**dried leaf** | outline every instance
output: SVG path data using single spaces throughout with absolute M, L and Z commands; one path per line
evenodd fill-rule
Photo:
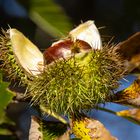
M 63 124 L 64 123 L 58 122 L 52 121 L 52 122 L 50 121 L 48 122 L 44 120 L 38 118 L 34 116 L 32 116 L 31 119 L 31 125 L 29 131 L 29 140 L 70 140 L 70 132 L 71 131 L 67 130 L 67 125 Z
M 138 32 L 136 33 L 130 37 L 126 40 L 122 42 L 121 41 L 118 45 L 120 53 L 127 59 L 129 60 L 136 54 L 140 53 L 140 32 Z
M 122 91 L 121 91 L 116 94 L 116 98 L 115 98 L 114 102 L 125 104 L 127 104 L 139 107 L 140 105 L 140 79 L 135 80 L 128 88 L 127 88 Z
M 128 60 L 128 67 L 129 71 L 131 71 L 136 68 L 140 66 L 140 32 L 138 32 L 136 33 L 130 37 L 126 40 L 122 42 L 121 42 L 116 46 L 118 46 L 118 50 L 120 54 L 124 57 L 124 59 Z
M 81 139 L 82 140 L 97 140 L 95 139 L 102 140 L 117 140 L 117 138 L 113 137 L 110 133 L 104 126 L 102 123 L 97 120 L 96 120 L 89 118 L 83 118 L 85 119 L 73 121 L 72 124 L 72 130 L 76 137 Z
M 41 131 L 39 130 L 41 126 L 40 125 L 38 119 L 34 116 L 32 116 L 31 119 L 31 124 L 29 132 L 29 140 L 43 140 L 43 135 Z
M 136 124 L 140 125 L 140 109 L 135 109 L 125 110 L 117 112 L 115 112 L 109 109 L 100 107 L 100 108 L 97 109 L 104 111 L 108 113 L 110 113 L 117 116 L 121 117 L 130 121 Z
M 135 123 L 140 125 L 140 109 L 132 109 L 128 110 L 124 110 L 116 113 L 117 115 L 128 119 L 129 120 L 134 122 Z

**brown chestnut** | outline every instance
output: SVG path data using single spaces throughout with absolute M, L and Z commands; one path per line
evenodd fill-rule
M 44 51 L 44 60 L 45 64 L 48 64 L 60 58 L 64 58 L 65 59 L 75 54 L 83 52 L 86 52 L 92 49 L 89 44 L 81 40 L 77 39 L 75 42 L 70 40 L 71 39 L 67 39 L 65 40 L 61 40 L 52 44 L 52 46 L 51 46 Z

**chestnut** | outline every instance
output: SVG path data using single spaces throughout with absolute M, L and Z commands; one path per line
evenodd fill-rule
M 64 58 L 65 59 L 75 54 L 83 52 L 86 52 L 92 49 L 89 44 L 84 41 L 77 39 L 75 42 L 70 39 L 65 39 L 67 40 L 61 40 L 52 44 L 52 46 L 51 46 L 44 51 L 44 63 L 47 64 L 48 64 L 60 58 Z

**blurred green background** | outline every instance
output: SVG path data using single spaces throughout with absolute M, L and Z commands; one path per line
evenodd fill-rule
M 108 38 L 114 37 L 114 42 L 119 42 L 127 38 L 134 33 L 140 31 L 140 0 L 132 0 L 134 1 L 128 0 L 0 0 L 0 27 L 4 29 L 12 28 L 16 28 L 22 32 L 43 51 L 43 50 L 51 45 L 51 43 L 59 39 L 60 38 L 64 38 L 72 28 L 76 27 L 80 23 L 87 20 L 94 20 L 97 27 L 104 27 L 99 30 L 101 34 L 104 38 Z M 92 115 L 100 119 L 111 132 L 115 136 L 117 136 L 119 140 L 125 140 L 127 137 L 127 140 L 139 140 L 140 133 L 139 135 L 140 128 L 136 125 L 121 118 L 115 117 L 111 115 L 103 114 L 98 112 L 95 114 L 93 113 Z M 118 105 L 110 104 L 107 107 L 114 110 L 118 110 L 125 109 Z M 0 137 L 1 140 L 5 138 Z M 25 121 L 24 117 L 21 118 Z M 132 78 L 128 79 L 131 81 Z
M 114 36 L 115 40 L 114 41 L 118 42 L 125 39 L 132 34 L 140 30 L 140 0 L 133 0 L 133 2 L 130 0 L 90 0 L 32 0 L 0 0 L 0 27 L 6 29 L 10 26 L 10 27 L 19 29 L 22 32 L 41 48 L 45 48 L 49 46 L 53 42 L 61 37 L 63 37 L 74 27 L 83 21 L 89 20 L 94 20 L 97 27 L 104 27 L 106 28 L 100 29 L 101 35 L 106 36 Z

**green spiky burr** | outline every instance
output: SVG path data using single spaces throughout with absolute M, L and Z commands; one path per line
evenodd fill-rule
M 104 103 L 107 101 L 111 101 L 111 98 L 113 98 L 113 90 L 119 86 L 118 80 L 123 76 L 124 72 L 124 68 L 123 63 L 119 55 L 114 52 L 115 48 L 108 48 L 106 47 L 101 50 L 91 51 L 77 55 L 75 55 L 67 59 L 56 60 L 56 61 L 50 64 L 46 65 L 44 72 L 38 77 L 34 78 L 29 89 L 32 96 L 32 100 L 34 103 L 41 104 L 47 108 L 49 108 L 52 110 L 61 114 L 64 114 L 78 112 L 83 109 L 90 109 L 96 107 L 100 103 Z
M 55 112 L 59 114 L 67 114 L 71 116 L 77 114 L 83 110 L 88 110 L 97 107 L 99 103 L 104 103 L 112 100 L 114 91 L 119 85 L 118 80 L 122 78 L 125 72 L 124 62 L 121 57 L 117 52 L 117 47 L 110 45 L 102 46 L 101 40 L 98 31 L 96 27 L 92 21 L 89 21 L 79 26 L 75 29 L 70 32 L 68 36 L 63 40 L 54 43 L 42 54 L 36 46 L 20 32 L 15 29 L 10 29 L 1 36 L 0 43 L 0 58 L 2 61 L 2 67 L 3 69 L 11 79 L 18 79 L 27 86 L 27 92 L 26 96 L 32 98 L 32 105 L 37 105 L 50 111 Z
M 39 76 L 34 78 L 32 82 L 31 81 L 28 88 L 29 90 L 29 95 L 31 95 L 33 104 L 38 104 L 55 112 L 59 114 L 63 114 L 74 115 L 78 113 L 83 110 L 88 110 L 97 107 L 99 103 L 104 103 L 112 100 L 114 94 L 113 93 L 116 88 L 118 88 L 119 84 L 118 80 L 124 76 L 125 71 L 124 62 L 121 57 L 117 52 L 117 48 L 111 45 L 101 46 L 100 39 L 94 32 L 95 32 L 93 24 L 91 21 L 82 24 L 87 24 L 87 26 L 78 26 L 77 29 L 70 32 L 70 36 L 67 38 L 54 43 L 44 52 L 44 61 L 45 63 L 44 70 Z M 88 35 L 93 35 L 93 37 L 98 37 L 93 41 L 91 36 L 88 40 Z M 89 41 L 91 40 L 91 42 L 86 42 Z

